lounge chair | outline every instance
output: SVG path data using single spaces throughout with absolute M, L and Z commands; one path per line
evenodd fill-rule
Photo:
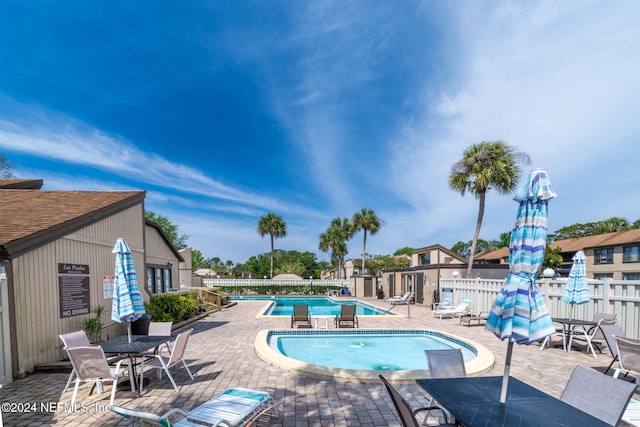
M 193 329 L 190 329 L 177 336 L 172 348 L 169 356 L 165 356 L 161 354 L 149 354 L 141 359 L 140 370 L 140 391 L 143 392 L 144 382 L 144 366 L 158 369 L 158 376 L 160 379 L 163 371 L 166 373 L 176 391 L 180 391 L 169 369 L 181 363 L 186 370 L 191 380 L 195 380 L 184 358 L 184 354 L 187 345 L 188 339 Z
M 617 426 L 636 388 L 635 384 L 614 379 L 595 370 L 577 366 L 574 370 L 562 394 L 560 400 L 593 416 L 612 426 Z
M 471 299 L 463 299 L 457 307 L 449 306 L 440 306 L 433 311 L 434 316 L 438 317 L 441 319 L 449 317 L 449 318 L 458 317 L 463 316 L 461 315 L 471 314 L 471 311 L 469 307 L 471 303 Z
M 471 313 L 469 314 L 464 314 L 460 316 L 459 324 L 468 326 L 480 326 L 485 324 L 488 318 L 489 312 L 481 312 L 476 314 Z
M 389 298 L 388 297 L 385 301 L 389 304 L 393 305 L 402 304 L 409 304 L 413 298 L 413 292 L 407 292 L 401 296 L 396 296 Z
M 438 411 L 442 413 L 442 417 L 446 420 L 447 414 L 442 408 L 436 406 L 432 406 L 414 409 L 412 409 L 408 403 L 396 389 L 381 375 L 378 376 L 382 381 L 390 397 L 397 412 L 403 427 L 419 427 L 420 425 L 416 418 L 416 414 L 422 412 L 426 412 L 425 417 L 425 421 L 430 411 Z M 438 424 L 442 426 L 456 426 L 456 424 Z
M 300 304 L 298 305 L 293 305 L 293 314 L 291 317 L 291 327 L 298 326 L 298 328 L 312 328 L 311 317 L 309 311 L 309 306 L 306 304 Z
M 625 371 L 634 373 L 636 377 L 636 384 L 640 385 L 640 340 L 615 336 L 618 359 L 618 366 L 615 371 L 613 377 L 618 378 L 620 372 Z
M 243 426 L 255 419 L 270 409 L 274 410 L 276 417 L 278 412 L 273 407 L 273 399 L 268 392 L 238 388 L 231 388 L 215 396 L 215 397 L 187 413 L 178 408 L 174 408 L 161 415 L 129 409 L 113 405 L 110 406 L 111 411 L 140 425 L 187 427 L 216 426 L 234 427 Z M 168 419 L 175 415 L 182 415 L 184 418 L 174 424 Z
M 359 326 L 358 323 L 358 318 L 355 314 L 356 306 L 355 304 L 342 304 L 341 307 L 341 314 L 336 316 L 334 321 L 336 328 L 346 327 L 350 327 L 354 328 Z
M 625 333 L 621 327 L 616 324 L 608 324 L 602 325 L 601 323 L 600 328 L 602 332 L 606 343 L 609 349 L 612 356 L 612 360 L 610 364 L 607 368 L 604 373 L 607 374 L 609 370 L 618 359 L 618 348 L 616 342 L 616 337 L 620 337 L 625 338 Z

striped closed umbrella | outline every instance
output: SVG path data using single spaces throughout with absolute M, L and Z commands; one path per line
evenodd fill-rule
M 565 289 L 561 300 L 571 305 L 569 318 L 572 318 L 574 305 L 586 303 L 591 301 L 587 278 L 586 275 L 586 258 L 584 253 L 580 250 L 573 256 L 573 262 Z
M 519 204 L 516 221 L 511 236 L 509 251 L 510 272 L 489 314 L 485 328 L 503 340 L 508 339 L 503 386 L 500 399 L 501 404 L 506 401 L 506 394 L 513 343 L 529 345 L 555 333 L 555 329 L 537 285 L 536 280 L 543 261 L 546 244 L 548 213 L 548 201 L 556 196 L 552 188 L 546 171 L 537 168 L 530 173 L 527 180 L 519 190 L 514 198 Z
M 146 313 L 142 296 L 139 290 L 136 272 L 132 254 L 130 249 L 126 242 L 123 238 L 119 238 L 116 243 L 112 251 L 115 255 L 115 270 L 114 287 L 112 305 L 112 312 L 111 319 L 117 322 L 127 322 L 128 336 L 129 342 L 131 342 L 131 323 Z

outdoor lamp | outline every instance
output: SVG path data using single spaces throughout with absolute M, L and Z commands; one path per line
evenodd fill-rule
M 555 271 L 551 268 L 546 268 L 543 272 L 543 276 L 546 278 L 550 278 L 554 277 L 555 273 Z
M 457 278 L 459 274 L 460 273 L 456 270 L 457 271 L 453 271 L 452 274 L 454 278 Z

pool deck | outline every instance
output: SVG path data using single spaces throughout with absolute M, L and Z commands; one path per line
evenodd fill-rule
M 115 403 L 125 407 L 160 414 L 175 406 L 188 411 L 228 388 L 236 386 L 270 391 L 280 412 L 278 417 L 262 417 L 257 425 L 288 426 L 400 426 L 391 402 L 381 384 L 340 382 L 301 375 L 278 368 L 261 360 L 254 351 L 254 342 L 258 331 L 266 329 L 289 328 L 289 319 L 263 319 L 255 316 L 264 306 L 264 301 L 241 302 L 189 325 L 194 331 L 187 347 L 186 358 L 195 378 L 192 382 L 183 369 L 172 369 L 176 382 L 183 387 L 176 393 L 165 375 L 161 381 L 154 375 L 140 398 L 124 386 L 118 387 Z M 78 410 L 70 413 L 63 408 L 71 400 L 72 388 L 62 393 L 69 373 L 35 373 L 6 386 L 0 390 L 0 402 L 29 404 L 29 409 L 18 413 L 2 413 L 4 426 L 38 426 L 58 424 L 67 426 L 132 425 L 129 421 L 107 411 L 111 385 L 105 385 L 105 393 L 89 395 L 90 385 L 82 383 L 78 396 Z M 514 346 L 510 374 L 554 396 L 559 397 L 574 367 L 579 365 L 604 371 L 612 359 L 607 349 L 595 359 L 584 351 L 564 352 L 560 347 L 541 350 L 539 344 L 528 346 Z M 481 343 L 495 354 L 495 365 L 486 375 L 502 375 L 507 344 L 479 326 L 460 326 L 457 319 L 435 319 L 427 307 L 410 305 L 410 317 L 365 317 L 360 319 L 361 328 L 434 329 Z M 398 388 L 413 407 L 426 406 L 429 397 L 413 382 L 396 384 Z M 385 308 L 389 308 L 382 300 L 372 298 L 360 300 Z M 407 306 L 395 306 L 394 311 L 407 315 Z

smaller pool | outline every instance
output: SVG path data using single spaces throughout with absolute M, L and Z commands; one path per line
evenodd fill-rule
M 468 375 L 478 375 L 491 369 L 494 363 L 493 354 L 486 348 L 476 343 L 452 335 L 430 330 L 400 330 L 360 329 L 358 330 L 331 330 L 327 331 L 313 330 L 275 330 L 261 331 L 256 338 L 255 346 L 257 354 L 266 361 L 287 370 L 320 377 L 346 381 L 363 382 L 378 381 L 378 375 L 384 373 L 385 377 L 396 380 L 412 380 L 428 377 L 427 363 L 424 351 L 428 349 L 439 349 L 460 348 L 463 354 Z
M 347 304 L 356 304 L 356 316 L 377 316 L 384 315 L 395 316 L 398 314 L 371 305 L 355 300 L 339 298 L 339 299 L 323 296 L 241 296 L 237 297 L 231 297 L 231 301 L 267 301 L 271 303 L 268 306 L 262 313 L 263 316 L 285 316 L 290 317 L 293 313 L 293 305 L 304 304 L 309 305 L 309 311 L 311 316 L 335 316 L 340 314 L 342 305 Z

